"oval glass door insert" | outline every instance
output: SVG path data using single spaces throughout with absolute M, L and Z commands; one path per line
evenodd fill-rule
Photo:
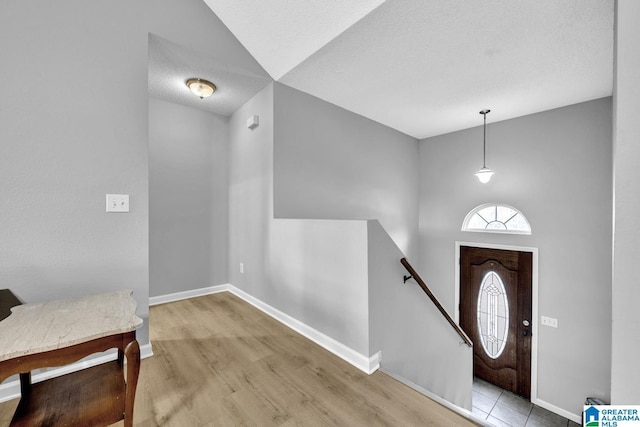
M 477 319 L 478 329 L 483 349 L 490 358 L 494 359 L 498 358 L 504 349 L 508 336 L 509 314 L 508 301 L 504 285 L 499 275 L 493 271 L 489 271 L 484 277 L 481 283 L 478 297 L 477 314 Z

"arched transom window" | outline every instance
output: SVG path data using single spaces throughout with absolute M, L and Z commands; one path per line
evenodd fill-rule
M 516 234 L 531 234 L 531 228 L 529 222 L 521 212 L 515 208 L 507 205 L 491 203 L 481 205 L 475 208 L 468 213 L 463 222 L 462 231 L 487 232 L 507 233 Z

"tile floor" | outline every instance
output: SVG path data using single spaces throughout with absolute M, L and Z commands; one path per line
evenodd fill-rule
M 483 380 L 476 378 L 473 383 L 472 396 L 473 413 L 483 419 L 497 427 L 575 427 L 580 425 L 574 422 L 533 404 L 529 401 Z

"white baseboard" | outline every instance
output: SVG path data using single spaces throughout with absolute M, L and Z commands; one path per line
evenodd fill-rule
M 152 344 L 150 343 L 144 345 L 140 347 L 140 352 L 141 360 L 153 356 Z
M 116 360 L 117 354 L 116 350 L 111 350 L 99 356 L 76 362 L 71 364 L 37 373 L 32 376 L 32 382 L 37 383 L 49 379 L 57 377 L 108 362 Z M 0 385 L 0 403 L 20 397 L 20 384 L 18 379 Z M 141 360 L 150 357 L 154 354 L 153 353 L 151 344 L 147 344 L 140 347 Z
M 343 344 L 258 299 L 230 284 L 224 284 L 158 296 L 149 298 L 149 306 L 161 304 L 207 295 L 228 291 L 252 305 L 271 317 L 277 320 L 361 370 L 369 375 L 374 372 L 379 368 L 381 355 L 379 352 L 369 357 L 363 355 Z
M 382 355 L 380 351 L 369 357 L 365 356 L 324 334 L 273 307 L 230 284 L 213 286 L 149 298 L 149 306 L 227 291 L 237 296 L 277 320 L 341 358 L 367 374 L 371 374 L 380 368 Z M 482 425 L 491 426 L 466 409 L 459 407 L 427 390 L 398 375 L 382 370 L 388 375 L 446 407 Z M 532 403 L 580 424 L 582 420 L 580 415 L 576 415 L 540 399 L 532 399 Z
M 532 400 L 532 403 L 543 408 L 555 413 L 561 416 L 577 423 L 581 425 L 582 423 L 582 415 L 577 415 L 556 406 L 543 400 L 539 399 L 534 399 L 536 400 Z
M 149 299 L 149 306 L 152 306 L 166 303 L 197 297 L 222 292 L 230 290 L 231 284 L 222 284 L 224 285 L 211 286 L 202 288 L 179 292 L 159 296 L 151 297 Z
M 394 373 L 381 369 L 381 371 L 400 382 L 424 395 L 439 404 L 466 418 L 471 420 L 475 423 L 484 427 L 494 427 L 494 426 L 468 410 L 458 406 L 451 402 L 416 384 Z
M 365 356 L 345 345 L 290 316 L 254 297 L 230 284 L 228 291 L 235 295 L 297 332 L 344 360 L 367 374 L 371 374 L 377 370 L 380 365 L 381 353 L 379 352 L 370 357 Z
M 382 358 L 382 353 L 383 352 L 379 351 L 378 352 L 371 356 L 370 355 L 368 365 L 369 369 L 368 374 L 371 374 L 380 369 L 381 362 Z
M 371 374 L 380 368 L 381 351 L 369 357 L 361 354 L 347 346 L 252 296 L 230 284 L 224 284 L 179 292 L 149 298 L 149 306 L 157 305 L 186 299 L 228 291 L 245 301 L 344 360 L 367 374 Z M 112 351 L 100 356 L 33 375 L 32 380 L 35 383 L 110 361 L 115 359 L 116 353 Z M 15 380 L 4 384 L 0 384 L 0 403 L 20 396 L 19 380 Z M 146 358 L 153 355 L 151 344 L 141 346 L 141 358 Z

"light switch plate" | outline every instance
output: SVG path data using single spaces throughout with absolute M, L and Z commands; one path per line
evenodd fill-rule
M 129 212 L 129 195 L 113 194 L 106 194 L 106 212 Z

